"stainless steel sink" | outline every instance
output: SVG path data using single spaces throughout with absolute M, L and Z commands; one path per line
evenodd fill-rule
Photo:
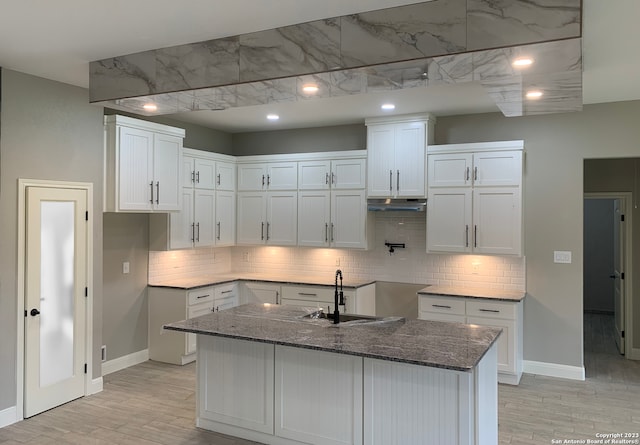
M 339 322 L 362 321 L 380 321 L 384 319 L 384 317 L 380 317 L 364 315 L 352 314 L 344 314 L 340 313 L 339 316 Z M 323 311 L 315 311 L 304 316 L 301 318 L 308 319 L 323 319 L 334 320 L 334 313 L 326 313 Z

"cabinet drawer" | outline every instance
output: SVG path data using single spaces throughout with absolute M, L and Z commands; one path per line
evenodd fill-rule
M 460 315 L 456 314 L 435 312 L 425 311 L 420 311 L 418 318 L 422 320 L 441 321 L 462 323 L 466 323 L 466 319 L 464 315 Z
M 212 302 L 214 298 L 213 289 L 210 287 L 203 288 L 197 289 L 187 292 L 188 305 L 190 306 L 196 304 L 207 302 Z
M 491 318 L 514 319 L 516 318 L 516 305 L 513 303 L 493 301 L 471 300 L 467 300 L 466 305 L 466 314 L 471 317 L 487 317 Z
M 334 290 L 329 287 L 298 286 L 297 286 L 284 286 L 282 289 L 282 298 L 286 299 L 303 300 L 312 302 L 316 301 L 329 302 L 333 302 L 334 298 Z
M 237 285 L 234 283 L 231 284 L 218 286 L 214 287 L 214 298 L 217 299 L 223 298 L 234 297 L 237 295 Z
M 428 312 L 443 313 L 459 315 L 465 316 L 465 303 L 464 299 L 444 296 L 427 296 L 421 295 L 419 302 L 419 312 Z

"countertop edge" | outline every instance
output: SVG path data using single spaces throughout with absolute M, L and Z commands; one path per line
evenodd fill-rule
M 173 289 L 192 290 L 212 286 L 241 281 L 252 282 L 258 282 L 277 283 L 287 285 L 319 286 L 324 287 L 334 287 L 333 283 L 322 284 L 299 280 L 286 280 L 262 278 L 245 278 L 241 276 L 235 278 L 215 279 L 205 284 L 200 284 L 193 286 L 174 285 L 166 284 L 147 284 L 148 287 Z M 375 283 L 376 280 L 369 280 L 354 285 L 344 284 L 342 288 L 349 289 L 357 289 L 368 286 Z
M 418 291 L 417 294 L 427 296 L 443 296 L 457 298 L 463 298 L 483 300 L 505 301 L 517 303 L 523 301 L 526 296 L 526 292 L 522 290 L 522 295 L 517 296 L 483 295 L 473 294 L 473 292 L 469 292 L 465 293 L 464 291 L 457 292 L 451 291 L 440 291 L 436 289 L 431 290 L 427 287 Z M 513 293 L 520 293 L 520 290 Z

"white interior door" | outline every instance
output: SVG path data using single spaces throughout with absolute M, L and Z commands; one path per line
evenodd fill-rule
M 29 417 L 84 395 L 85 352 L 86 320 L 85 316 L 87 272 L 87 227 L 86 216 L 88 195 L 86 190 L 38 187 L 27 187 L 26 226 L 25 322 L 25 350 L 24 417 Z
M 615 338 L 616 344 L 620 353 L 625 355 L 624 329 L 625 331 L 625 295 L 623 279 L 624 273 L 625 237 L 624 223 L 622 216 L 622 199 L 614 199 L 614 238 L 613 242 L 614 250 L 614 303 L 615 329 L 616 333 Z

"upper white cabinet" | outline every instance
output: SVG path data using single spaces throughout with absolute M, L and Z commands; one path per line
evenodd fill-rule
M 234 157 L 184 148 L 183 152 L 182 173 L 182 203 L 180 212 L 175 212 L 169 215 L 153 215 L 150 220 L 150 250 L 171 250 L 195 247 L 228 246 L 235 244 L 236 219 L 236 198 L 233 189 L 235 182 L 235 166 Z
M 245 164 L 241 163 L 238 166 L 238 191 L 280 190 L 297 190 L 298 184 L 297 173 L 298 175 L 298 167 L 296 162 L 274 162 L 272 163 L 249 163 Z
M 238 192 L 237 201 L 237 244 L 262 245 L 283 245 L 287 246 L 296 245 L 297 239 L 297 191 L 262 192 L 256 191 L 254 192 Z
M 522 233 L 522 199 L 523 141 L 507 141 L 505 142 L 430 146 L 428 158 L 427 252 L 453 252 L 487 254 L 522 255 L 523 238 Z
M 303 161 L 298 163 L 298 190 L 304 190 L 354 189 L 364 189 L 366 186 L 366 172 L 365 167 L 366 163 L 365 159 L 361 158 L 357 159 L 322 160 L 312 161 Z
M 105 116 L 105 212 L 168 212 L 180 210 L 181 202 L 180 185 L 181 187 L 182 146 L 185 130 L 117 115 Z
M 382 119 L 366 119 L 367 131 L 367 146 L 368 156 L 367 169 L 368 197 L 375 198 L 407 198 L 424 197 L 426 193 L 425 182 L 426 162 L 426 145 L 433 139 L 433 132 L 434 118 L 426 114 L 416 116 L 399 116 Z

